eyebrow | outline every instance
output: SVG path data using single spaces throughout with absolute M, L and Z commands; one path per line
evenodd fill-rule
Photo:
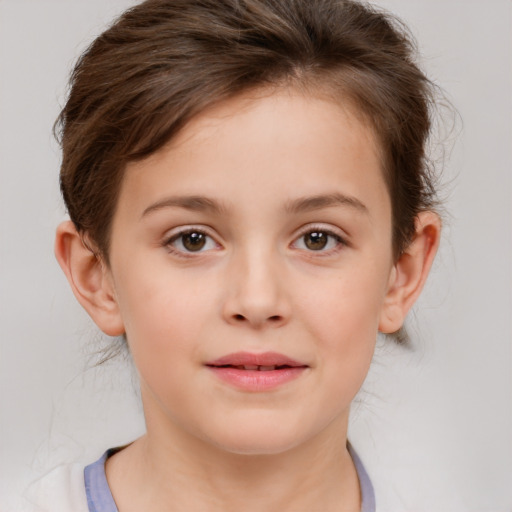
M 212 199 L 202 196 L 172 196 L 156 202 L 147 207 L 142 213 L 141 218 L 142 218 L 152 212 L 171 207 L 176 207 L 186 209 L 188 210 L 219 214 L 225 212 L 225 207 L 220 203 Z
M 285 207 L 285 211 L 292 214 L 317 210 L 319 209 L 338 206 L 347 206 L 368 214 L 368 208 L 357 198 L 339 193 L 333 193 L 299 198 L 288 202 Z M 141 216 L 141 219 L 152 212 L 171 207 L 177 207 L 193 211 L 197 211 L 218 214 L 224 213 L 226 209 L 220 202 L 204 196 L 172 196 L 153 203 L 144 210 Z
M 368 214 L 368 209 L 360 200 L 352 196 L 348 196 L 340 193 L 334 193 L 330 194 L 326 194 L 304 197 L 288 202 L 285 208 L 288 213 L 297 213 L 317 210 L 330 207 L 341 206 L 347 206 L 364 213 Z

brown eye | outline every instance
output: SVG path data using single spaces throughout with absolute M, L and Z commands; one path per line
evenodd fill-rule
M 317 231 L 313 231 L 304 235 L 303 240 L 304 240 L 304 244 L 309 250 L 318 251 L 323 249 L 327 246 L 329 237 L 330 236 L 325 233 Z
M 321 254 L 332 254 L 343 247 L 347 245 L 344 239 L 336 233 L 327 229 L 311 227 L 309 231 L 304 231 L 292 244 L 293 248 L 311 252 L 317 252 Z
M 173 249 L 173 252 L 180 253 L 197 253 L 215 249 L 219 246 L 212 237 L 202 231 L 196 230 L 192 230 L 188 231 L 183 231 L 175 235 L 168 241 L 164 244 Z
M 192 252 L 199 251 L 205 247 L 206 243 L 206 235 L 202 233 L 198 232 L 192 232 L 181 235 L 183 247 L 188 251 Z

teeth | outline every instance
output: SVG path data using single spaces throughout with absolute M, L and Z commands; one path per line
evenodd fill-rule
M 269 366 L 249 365 L 239 365 L 241 366 L 236 366 L 236 369 L 242 370 L 259 371 L 272 371 L 276 369 L 276 365 Z

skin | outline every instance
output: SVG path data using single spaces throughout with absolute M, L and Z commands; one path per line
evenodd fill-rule
M 392 259 L 390 198 L 382 175 L 379 148 L 372 131 L 347 106 L 284 89 L 272 92 L 260 91 L 224 102 L 194 119 L 162 150 L 126 168 L 113 223 L 108 266 L 88 249 L 69 222 L 59 227 L 55 252 L 78 298 L 102 330 L 111 336 L 125 333 L 139 376 L 148 433 L 107 461 L 107 478 L 119 510 L 167 510 L 170 502 L 175 510 L 242 511 L 360 510 L 358 478 L 345 446 L 350 404 L 368 372 L 378 331 L 396 331 L 423 286 L 438 244 L 440 225 L 436 214 L 425 212 L 417 218 L 417 237 L 397 262 Z M 279 352 L 307 366 L 298 378 L 268 392 L 247 392 L 221 381 L 205 364 L 239 350 L 254 353 Z M 185 232 L 203 232 L 206 242 L 199 252 L 187 250 Z M 323 233 L 326 247 L 311 249 L 311 232 Z

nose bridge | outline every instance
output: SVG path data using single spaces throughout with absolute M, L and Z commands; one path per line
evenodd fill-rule
M 286 291 L 284 275 L 285 271 L 283 259 L 275 248 L 271 247 L 269 243 L 263 244 L 255 240 L 240 248 L 234 253 L 229 265 L 229 288 L 225 303 L 225 315 L 228 321 L 237 323 L 244 322 L 254 327 L 258 327 L 266 324 L 280 325 L 286 321 L 290 313 L 290 307 Z

